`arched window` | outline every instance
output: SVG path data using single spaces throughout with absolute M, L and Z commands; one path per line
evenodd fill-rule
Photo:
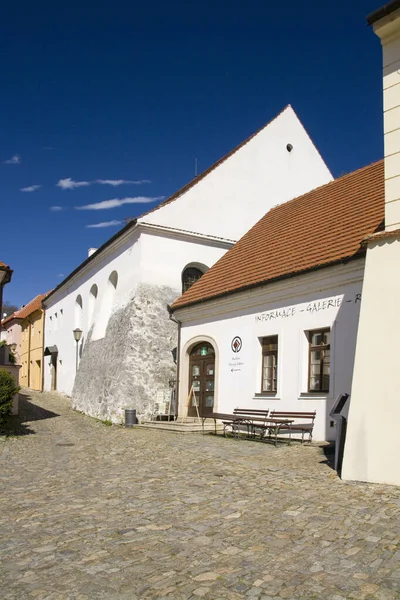
M 210 343 L 206 342 L 202 342 L 193 347 L 190 353 L 190 356 L 215 356 L 215 351 L 213 347 Z
M 182 293 L 188 290 L 193 284 L 197 282 L 208 269 L 206 266 L 197 264 L 190 264 L 185 267 L 182 273 Z
M 115 289 L 117 288 L 118 280 L 118 275 L 117 271 L 113 271 L 110 275 L 109 278 L 109 282 L 114 288 Z
M 102 299 L 100 308 L 98 313 L 97 313 L 95 325 L 92 336 L 93 341 L 104 337 L 108 323 L 112 313 L 114 298 L 118 282 L 118 275 L 117 271 L 113 271 L 109 276 L 103 298 Z
M 98 294 L 98 286 L 95 284 L 93 284 L 90 289 L 89 296 L 88 317 L 89 323 L 89 327 L 91 326 L 93 319 L 94 312 L 95 308 L 95 305 Z
M 82 329 L 82 323 L 83 303 L 81 295 L 80 294 L 76 297 L 75 306 L 75 328 L 79 328 Z

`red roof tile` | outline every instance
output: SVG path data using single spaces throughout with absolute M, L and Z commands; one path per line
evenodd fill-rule
M 17 318 L 23 319 L 27 317 L 34 312 L 38 310 L 42 309 L 42 302 L 47 296 L 50 292 L 45 293 L 47 294 L 41 294 L 37 296 L 26 305 L 18 311 L 15 314 Z
M 194 304 L 291 276 L 360 256 L 366 252 L 361 240 L 382 228 L 384 219 L 384 165 L 383 160 L 358 170 L 272 209 L 192 287 L 173 303 L 172 310 Z
M 11 320 L 20 318 L 18 316 L 19 311 L 16 311 L 12 313 L 4 319 L 1 322 L 2 327 L 4 328 L 4 325 L 8 324 Z

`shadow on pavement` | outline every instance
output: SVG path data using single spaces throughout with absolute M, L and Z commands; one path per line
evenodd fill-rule
M 320 461 L 321 464 L 325 464 L 334 470 L 335 458 L 335 444 L 336 443 L 332 442 L 330 443 L 322 446 L 322 450 L 325 456 L 325 460 Z
M 10 416 L 5 423 L 0 425 L 0 435 L 13 436 L 19 436 L 33 434 L 36 432 L 26 423 L 28 423 L 35 421 L 58 417 L 60 415 L 51 411 L 49 411 L 33 403 L 28 395 L 20 393 L 19 396 L 19 414 L 15 416 Z

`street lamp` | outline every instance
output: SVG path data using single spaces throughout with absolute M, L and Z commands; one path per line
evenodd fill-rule
M 78 350 L 79 342 L 81 338 L 82 334 L 82 330 L 78 328 L 77 328 L 73 330 L 73 332 L 74 338 L 76 342 L 76 373 L 78 369 Z

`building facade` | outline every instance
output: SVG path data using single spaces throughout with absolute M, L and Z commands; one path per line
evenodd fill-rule
M 7 345 L 11 347 L 15 355 L 17 364 L 20 364 L 21 348 L 21 320 L 18 316 L 18 311 L 16 311 L 3 320 L 1 324 L 3 337 L 1 338 L 6 341 Z
M 400 332 L 398 309 L 400 302 L 400 284 L 398 274 L 400 259 L 400 0 L 395 0 L 371 15 L 369 21 L 382 43 L 383 55 L 383 74 L 385 178 L 385 231 L 368 239 L 368 247 L 353 380 L 353 391 L 350 405 L 348 425 L 342 472 L 343 479 L 384 483 L 400 485 L 400 471 L 398 460 L 400 445 L 397 424 L 400 417 L 400 405 L 397 395 L 397 390 L 400 384 L 400 370 L 398 364 L 398 339 Z
M 179 387 L 179 414 L 196 416 L 195 403 L 199 404 L 199 413 L 218 412 L 231 414 L 234 408 L 251 408 L 301 412 L 316 412 L 314 436 L 318 441 L 335 439 L 334 424 L 328 415 L 337 396 L 351 391 L 354 357 L 364 274 L 365 252 L 362 243 L 364 237 L 382 229 L 384 212 L 384 175 L 382 161 L 337 180 L 269 211 L 222 259 L 172 305 L 173 316 L 180 322 Z M 196 398 L 189 393 L 193 388 Z
M 287 201 L 295 196 L 332 180 L 330 173 L 292 109 L 288 106 L 279 116 L 158 207 L 132 222 L 94 253 L 61 283 L 46 300 L 45 350 L 46 360 L 44 377 L 45 387 L 72 396 L 72 403 L 75 408 L 98 418 L 121 422 L 125 407 L 135 407 L 140 418 L 150 418 L 156 403 L 168 396 L 176 378 L 177 325 L 168 317 L 167 306 L 226 253 L 241 235 L 274 204 Z M 72 333 L 74 329 L 82 329 L 82 337 L 77 346 Z
M 44 333 L 44 311 L 42 307 L 42 302 L 46 295 L 39 295 L 20 310 L 17 314 L 20 321 L 21 333 L 21 338 L 20 361 L 21 367 L 19 379 L 20 385 L 37 391 L 43 391 L 43 355 Z

